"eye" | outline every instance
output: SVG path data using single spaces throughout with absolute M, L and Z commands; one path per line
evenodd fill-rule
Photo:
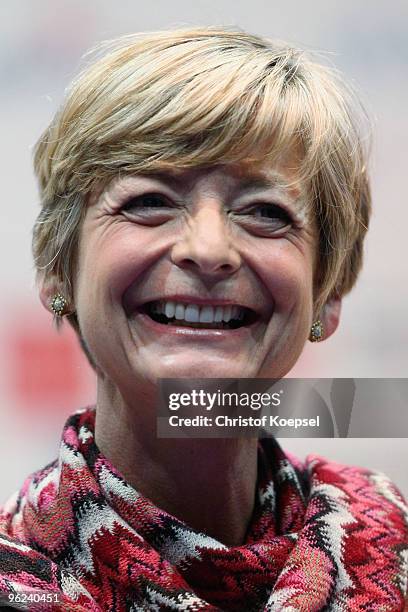
M 242 223 L 250 230 L 265 235 L 274 235 L 279 233 L 292 227 L 294 223 L 292 216 L 281 206 L 277 204 L 264 202 L 260 202 L 246 209 L 239 214 Z
M 251 213 L 257 218 L 268 220 L 281 222 L 282 226 L 284 226 L 292 222 L 290 215 L 281 207 L 279 205 L 262 203 L 252 209 L 251 208 Z
M 177 204 L 164 195 L 159 193 L 147 193 L 129 197 L 121 206 L 119 212 L 131 222 L 143 225 L 156 226 L 161 225 L 174 218 L 177 213 L 178 208 Z
M 160 194 L 153 193 L 149 193 L 129 198 L 122 206 L 121 209 L 122 211 L 131 212 L 142 212 L 147 210 L 168 208 L 171 207 L 171 204 L 167 197 Z

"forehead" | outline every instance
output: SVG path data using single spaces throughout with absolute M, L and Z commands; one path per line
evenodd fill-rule
M 296 165 L 289 159 L 283 159 L 277 163 L 253 161 L 243 161 L 232 164 L 220 164 L 183 169 L 172 167 L 150 171 L 147 175 L 167 183 L 176 189 L 182 191 L 193 189 L 199 183 L 212 184 L 223 191 L 254 191 L 266 189 L 275 189 L 284 191 L 291 195 L 294 199 L 298 199 L 303 192 Z

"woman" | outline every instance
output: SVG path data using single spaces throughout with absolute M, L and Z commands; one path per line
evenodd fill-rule
M 37 590 L 55 597 L 50 605 L 43 599 L 39 609 L 72 610 L 403 610 L 407 590 L 408 516 L 404 500 L 385 476 L 337 464 L 315 456 L 302 463 L 285 455 L 273 439 L 157 439 L 155 397 L 159 378 L 281 378 L 293 367 L 306 341 L 324 340 L 337 330 L 342 296 L 352 288 L 361 266 L 363 241 L 369 220 L 370 202 L 365 153 L 354 99 L 334 73 L 307 58 L 301 51 L 240 32 L 204 29 L 127 36 L 116 42 L 75 81 L 63 105 L 36 147 L 35 162 L 43 206 L 34 230 L 34 253 L 42 302 L 60 324 L 64 316 L 76 330 L 82 346 L 97 375 L 97 406 L 72 415 L 65 426 L 59 460 L 28 478 L 20 492 L 3 507 L 0 525 L 0 588 L 9 602 L 15 590 Z

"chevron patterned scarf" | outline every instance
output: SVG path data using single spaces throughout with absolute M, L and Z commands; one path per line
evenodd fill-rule
M 408 513 L 403 499 L 386 477 L 366 470 L 334 464 L 315 456 L 309 457 L 304 465 L 284 454 L 274 439 L 260 441 L 257 501 L 245 543 L 240 546 L 229 547 L 206 535 L 198 532 L 154 505 L 131 487 L 100 452 L 94 441 L 95 410 L 89 409 L 71 417 L 65 426 L 59 460 L 28 478 L 20 492 L 0 512 L 0 591 L 3 602 L 12 601 L 22 609 L 86 611 L 214 610 L 249 611 L 356 611 L 403 610 L 407 592 L 408 568 Z M 53 604 L 23 603 L 30 594 L 46 593 L 54 596 Z

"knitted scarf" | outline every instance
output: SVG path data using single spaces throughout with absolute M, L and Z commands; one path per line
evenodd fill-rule
M 403 611 L 407 590 L 408 564 L 408 512 L 403 499 L 386 477 L 363 469 L 339 465 L 315 456 L 309 457 L 304 465 L 283 453 L 275 439 L 266 439 L 259 442 L 257 502 L 244 544 L 231 547 L 195 530 L 159 508 L 129 485 L 98 449 L 94 440 L 95 411 L 88 409 L 69 418 L 64 429 L 59 460 L 28 478 L 20 491 L 0 512 L 0 593 L 14 593 L 18 591 L 54 593 L 59 603 L 32 605 L 24 609 L 115 612 L 160 610 L 303 611 Z

